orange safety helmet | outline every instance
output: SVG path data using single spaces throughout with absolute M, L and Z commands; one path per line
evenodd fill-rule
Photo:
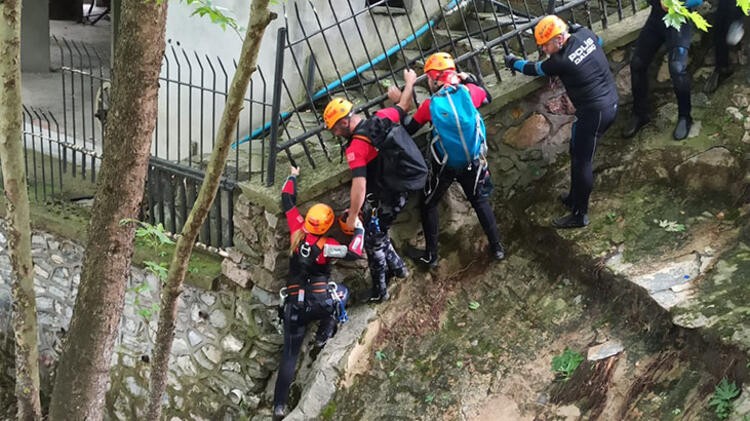
M 305 217 L 304 227 L 307 232 L 314 235 L 323 235 L 328 231 L 334 222 L 335 216 L 331 207 L 325 204 L 317 203 L 310 208 Z
M 331 130 L 336 123 L 341 119 L 350 115 L 354 105 L 349 101 L 343 98 L 333 98 L 327 105 L 324 110 L 323 117 L 327 129 Z
M 568 26 L 562 19 L 555 15 L 547 15 L 539 21 L 535 28 L 534 33 L 537 45 L 543 45 L 550 41 L 553 38 L 567 31 Z
M 424 72 L 427 73 L 434 70 L 435 71 L 456 70 L 456 68 L 454 60 L 450 54 L 445 52 L 438 52 L 431 55 L 425 62 L 424 68 Z

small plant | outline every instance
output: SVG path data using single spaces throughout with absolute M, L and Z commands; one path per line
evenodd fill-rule
M 684 224 L 680 224 L 675 221 L 663 220 L 654 219 L 653 222 L 658 225 L 662 228 L 667 232 L 683 232 L 686 230 L 686 226 Z
M 434 401 L 435 397 L 435 395 L 434 394 L 430 394 L 426 396 L 424 400 L 425 403 L 430 404 Z
M 566 381 L 568 380 L 584 359 L 584 357 L 579 353 L 566 347 L 562 354 L 552 358 L 552 371 L 559 377 Z
M 376 360 L 381 361 L 385 360 L 386 358 L 386 354 L 383 352 L 379 350 L 377 351 L 375 351 L 375 356 Z
M 132 219 L 124 219 L 120 221 L 120 225 L 136 224 L 136 239 L 140 239 L 153 253 L 153 255 L 162 258 L 167 255 L 165 246 L 175 244 L 161 223 L 155 226 L 147 223 Z M 157 302 L 150 305 L 146 305 L 141 302 L 141 296 L 151 292 L 150 286 L 145 282 L 128 289 L 135 294 L 134 303 L 137 314 L 146 319 L 150 319 L 152 315 L 159 311 L 160 306 Z M 143 262 L 147 271 L 149 271 L 159 279 L 161 283 L 165 283 L 168 276 L 168 263 L 149 260 Z
M 723 420 L 728 418 L 733 409 L 733 405 L 732 401 L 739 396 L 740 392 L 739 388 L 737 387 L 735 383 L 730 383 L 725 376 L 715 388 L 715 390 L 708 404 L 709 406 L 714 408 L 714 412 L 719 419 Z
M 473 310 L 477 310 L 480 306 L 480 304 L 476 301 L 470 301 L 468 304 L 469 309 Z
M 607 224 L 611 224 L 610 225 L 616 222 L 617 218 L 617 214 L 614 212 L 608 212 L 606 215 L 606 220 Z

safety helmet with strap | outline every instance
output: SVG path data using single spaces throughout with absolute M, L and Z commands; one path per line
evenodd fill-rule
M 338 121 L 350 115 L 353 109 L 353 104 L 345 98 L 333 98 L 327 105 L 324 110 L 323 117 L 327 129 L 331 130 Z
M 562 19 L 555 15 L 547 15 L 539 21 L 534 30 L 534 34 L 536 42 L 540 46 L 545 44 L 555 37 L 567 31 L 568 26 Z
M 322 203 L 317 203 L 309 209 L 305 217 L 304 228 L 308 233 L 319 236 L 324 234 L 329 230 L 333 223 L 335 218 L 335 215 L 331 207 Z

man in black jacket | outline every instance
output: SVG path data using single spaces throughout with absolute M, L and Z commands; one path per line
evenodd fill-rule
M 558 76 L 565 87 L 569 97 L 576 108 L 576 121 L 573 126 L 570 146 L 571 162 L 571 184 L 569 194 L 560 197 L 565 206 L 571 210 L 570 214 L 553 220 L 553 226 L 560 228 L 574 228 L 587 226 L 589 222 L 587 215 L 590 195 L 593 188 L 593 161 L 596 144 L 610 126 L 616 116 L 618 97 L 615 83 L 606 57 L 603 51 L 601 38 L 586 28 L 570 28 L 558 16 L 550 15 L 543 18 L 535 28 L 535 36 L 537 43 L 550 58 L 542 61 L 527 61 L 512 55 L 505 55 L 505 65 L 530 76 Z

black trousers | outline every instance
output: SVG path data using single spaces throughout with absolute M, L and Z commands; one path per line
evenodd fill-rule
M 475 161 L 470 168 L 457 168 L 441 167 L 433 160 L 430 180 L 424 195 L 421 211 L 423 229 L 425 236 L 426 248 L 428 252 L 436 254 L 438 250 L 438 235 L 439 223 L 438 206 L 440 201 L 455 180 L 460 184 L 467 199 L 474 209 L 491 246 L 500 243 L 500 236 L 496 221 L 489 198 L 493 188 L 490 176 L 490 172 L 487 166 Z
M 743 15 L 740 8 L 736 4 L 736 0 L 719 0 L 717 8 L 713 20 L 713 28 L 710 29 L 714 32 L 713 42 L 715 51 L 715 67 L 725 69 L 729 67 L 729 52 L 730 46 L 727 45 L 726 39 L 729 27 L 732 22 L 743 19 Z
M 617 109 L 616 103 L 609 106 L 591 110 L 577 110 L 576 115 L 576 121 L 572 127 L 572 136 L 570 145 L 571 165 L 571 186 L 569 197 L 574 211 L 584 213 L 588 212 L 589 199 L 593 188 L 593 161 L 597 143 L 615 120 Z
M 282 352 L 282 356 L 278 375 L 275 386 L 274 397 L 274 406 L 282 405 L 286 405 L 288 398 L 290 386 L 294 378 L 297 361 L 301 347 L 303 343 L 306 331 L 307 324 L 315 320 L 320 320 L 319 328 L 316 334 L 316 341 L 324 342 L 333 331 L 338 321 L 334 315 L 330 315 L 320 318 L 306 318 L 303 313 L 291 303 L 286 303 L 284 310 L 284 342 Z
M 377 291 L 384 292 L 387 285 L 389 271 L 395 271 L 404 267 L 404 262 L 393 247 L 389 234 L 389 229 L 399 214 L 407 204 L 408 196 L 406 192 L 387 195 L 382 195 L 383 198 L 369 197 L 364 208 L 365 227 L 364 248 L 368 258 L 368 265 L 371 275 L 373 288 Z M 377 218 L 377 224 L 373 223 L 373 208 Z
M 649 114 L 648 83 L 647 71 L 655 55 L 662 44 L 666 44 L 670 74 L 678 105 L 678 112 L 679 116 L 689 117 L 691 110 L 690 92 L 691 88 L 691 76 L 687 71 L 688 53 L 693 33 L 693 25 L 688 22 L 682 25 L 679 31 L 673 28 L 667 28 L 662 20 L 665 11 L 653 6 L 650 14 L 638 37 L 631 62 L 631 78 L 635 115 L 646 119 Z

